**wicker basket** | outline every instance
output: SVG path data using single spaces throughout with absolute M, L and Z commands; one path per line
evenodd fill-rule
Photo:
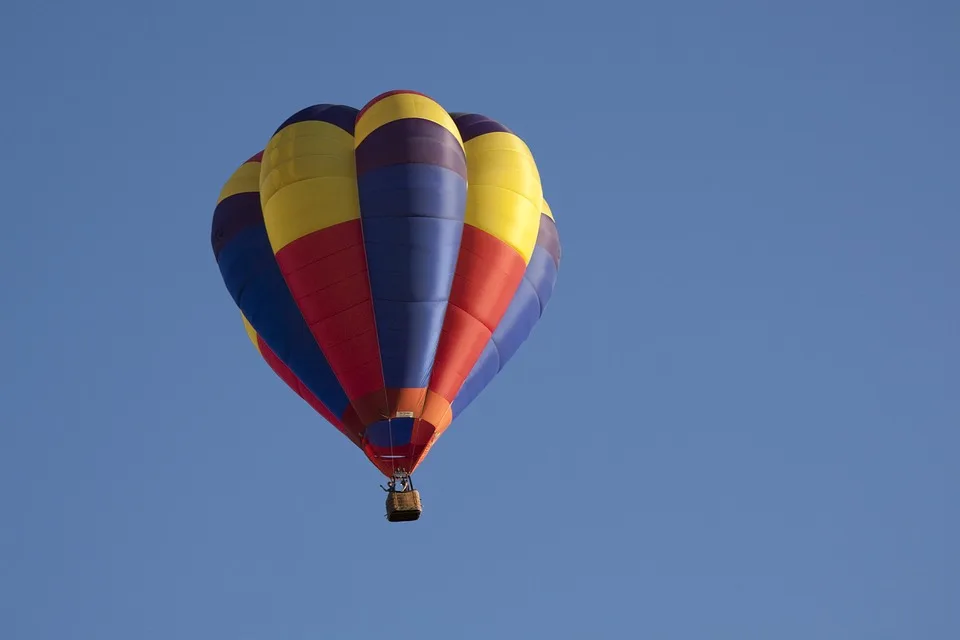
M 422 507 L 419 492 L 415 490 L 395 492 L 388 492 L 386 502 L 386 515 L 389 522 L 400 522 L 411 521 L 419 519 L 422 511 Z

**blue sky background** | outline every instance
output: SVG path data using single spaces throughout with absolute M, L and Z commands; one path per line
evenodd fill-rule
M 106 640 L 371 638 L 588 638 L 840 640 L 950 640 L 960 637 L 960 435 L 960 306 L 956 294 L 960 200 L 960 4 L 953 2 L 760 2 L 579 3 L 485 2 L 105 2 L 9 2 L 0 9 L 4 222 L 1 235 L 3 364 L 0 370 L 0 638 L 7 640 Z M 513 128 L 533 148 L 565 247 L 558 289 L 544 319 L 516 358 L 435 447 L 417 475 L 425 516 L 412 526 L 386 523 L 379 474 L 350 444 L 278 380 L 251 348 L 208 245 L 212 210 L 222 182 L 295 110 L 318 101 L 361 105 L 394 87 L 426 91 L 448 109 L 486 113 Z

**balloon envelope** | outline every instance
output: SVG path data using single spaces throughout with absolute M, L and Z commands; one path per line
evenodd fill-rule
M 543 196 L 538 168 L 526 143 L 498 122 L 477 114 L 449 113 L 429 97 L 408 90 L 383 93 L 360 110 L 342 105 L 314 105 L 292 115 L 276 131 L 263 150 L 241 165 L 224 185 L 213 216 L 212 245 L 225 285 L 239 308 L 250 339 L 276 374 L 365 453 L 385 475 L 414 471 L 435 441 L 503 368 L 539 321 L 555 287 L 561 254 L 557 226 Z

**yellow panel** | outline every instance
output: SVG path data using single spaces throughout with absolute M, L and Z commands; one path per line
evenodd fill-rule
M 354 148 L 352 135 L 330 123 L 315 121 L 297 122 L 286 127 L 272 137 L 264 150 L 259 182 L 263 205 L 279 190 L 296 181 L 321 175 L 339 175 L 343 177 L 355 177 Z M 310 173 L 318 169 L 317 164 L 304 164 L 312 160 L 323 165 L 318 168 L 326 173 Z
M 292 242 L 309 234 L 360 217 L 356 181 L 352 179 L 318 177 L 294 183 L 277 192 L 264 210 L 264 221 L 271 245 L 275 254 Z
M 372 104 L 358 119 L 355 129 L 356 142 L 357 146 L 371 133 L 378 128 L 392 121 L 407 118 L 418 118 L 432 121 L 442 126 L 453 134 L 456 139 L 463 145 L 459 131 L 450 115 L 435 101 L 424 96 L 408 93 L 400 93 L 388 96 Z
M 532 254 L 538 233 L 543 201 L 542 185 L 536 164 L 526 144 L 513 133 L 495 132 L 482 135 L 468 141 L 465 145 L 468 173 L 468 186 L 465 222 L 493 235 L 516 249 L 528 264 Z
M 543 214 L 547 215 L 550 219 L 555 221 L 552 211 L 549 206 L 546 200 L 544 198 L 541 209 Z
M 247 162 L 239 167 L 225 184 L 220 193 L 217 204 L 229 197 L 241 193 L 255 193 L 259 191 L 260 162 Z
M 353 138 L 349 133 L 329 123 L 308 120 L 288 126 L 274 136 L 265 149 L 260 174 L 260 195 L 266 229 L 275 253 L 291 242 L 310 233 L 360 217 Z
M 248 336 L 258 352 L 261 352 L 259 344 L 258 336 L 255 330 L 249 322 L 243 313 L 240 313 Z

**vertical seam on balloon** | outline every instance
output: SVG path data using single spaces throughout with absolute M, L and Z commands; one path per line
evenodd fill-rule
M 452 289 L 457 277 L 457 268 L 463 248 L 463 238 L 466 225 L 466 210 L 469 199 L 469 167 L 463 135 L 452 115 L 448 113 L 460 137 L 459 145 L 464 161 L 464 165 L 467 170 L 467 176 L 464 176 L 464 188 L 463 215 L 460 220 L 460 235 L 456 259 L 454 263 L 454 271 L 447 290 L 443 316 L 440 326 L 441 328 L 430 364 L 424 383 L 424 402 L 421 408 L 421 416 L 416 418 L 411 433 L 411 441 L 423 422 L 422 414 L 428 400 L 430 391 L 430 385 L 437 360 L 440 345 L 443 341 L 443 329 L 446 325 L 446 320 L 452 305 L 451 301 Z M 438 425 L 433 425 L 434 432 L 423 446 L 422 452 L 425 453 L 430 448 L 437 438 Z M 424 457 L 419 453 L 411 466 L 418 466 Z M 452 400 L 446 411 L 450 413 L 452 422 Z
M 387 392 L 382 350 L 380 339 L 375 307 L 365 236 L 365 229 L 362 203 L 360 201 L 358 188 L 357 197 L 357 204 L 359 215 L 361 242 L 367 275 L 368 290 L 373 324 L 377 342 L 377 350 L 380 363 L 382 388 L 383 392 L 385 410 L 389 413 L 389 397 Z M 380 417 L 387 419 L 391 458 L 390 463 L 392 472 L 396 474 L 396 459 L 394 455 L 394 443 L 392 431 L 392 421 L 389 415 Z M 355 145 L 353 158 L 356 173 L 357 168 L 356 141 L 356 135 L 354 134 Z M 365 441 L 367 425 L 365 425 L 363 430 Z M 354 124 L 359 121 L 359 112 Z M 359 188 L 359 174 L 355 178 L 358 182 Z
M 441 328 L 424 383 L 424 402 L 420 409 L 421 416 L 415 419 L 411 432 L 411 443 L 416 432 L 423 421 L 422 415 L 430 392 L 430 384 L 436 363 L 440 345 L 443 340 L 443 329 L 445 325 L 447 316 L 452 305 L 451 300 L 452 288 L 457 276 L 456 269 L 463 246 L 463 236 L 467 222 L 461 221 L 461 230 L 460 241 L 458 245 L 457 257 L 454 263 L 454 273 L 450 280 L 450 285 L 446 293 L 443 318 L 440 324 Z M 425 450 L 436 438 L 438 425 L 433 425 L 434 431 L 424 448 Z M 469 187 L 469 181 L 464 178 L 465 186 L 464 211 L 465 212 Z M 412 466 L 418 465 L 423 459 L 418 455 Z M 466 160 L 464 149 L 464 159 Z

